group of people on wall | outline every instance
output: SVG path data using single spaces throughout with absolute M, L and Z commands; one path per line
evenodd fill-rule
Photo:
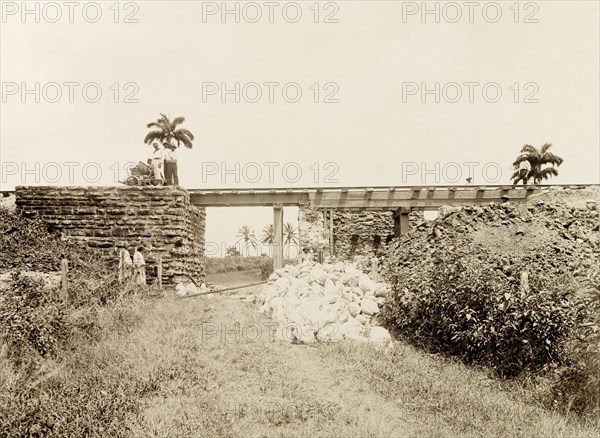
M 152 158 L 148 160 L 149 164 L 152 166 L 155 184 L 160 185 L 166 185 L 177 186 L 179 185 L 177 161 L 176 148 L 177 147 L 165 141 L 162 146 L 157 142 L 153 142 L 152 145 L 154 149 Z

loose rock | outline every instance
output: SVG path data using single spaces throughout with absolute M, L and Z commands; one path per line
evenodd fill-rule
M 289 265 L 282 269 L 275 271 L 256 299 L 261 305 L 261 312 L 267 314 L 279 324 L 276 338 L 288 342 L 303 344 L 318 342 L 334 342 L 359 338 L 368 341 L 372 338 L 370 324 L 371 316 L 380 312 L 377 300 L 381 303 L 390 288 L 387 284 L 376 282 L 353 264 L 339 262 L 334 264 L 328 263 L 311 265 L 308 271 L 306 265 Z M 375 332 L 380 338 L 382 331 L 388 332 L 380 326 Z M 308 279 L 303 275 L 309 271 Z

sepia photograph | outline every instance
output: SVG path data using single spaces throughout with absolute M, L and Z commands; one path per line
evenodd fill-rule
M 399 0 L 314 0 L 280 1 L 124 0 L 70 1 L 0 0 L 0 437 L 83 437 L 562 438 L 598 438 L 600 429 L 600 0 L 403 1 Z

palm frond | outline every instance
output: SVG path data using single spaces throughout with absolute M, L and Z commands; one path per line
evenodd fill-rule
M 287 244 L 294 243 L 298 243 L 298 241 L 296 235 L 296 230 L 293 224 L 288 222 L 284 226 L 285 243 Z
M 163 132 L 161 131 L 151 131 L 145 136 L 144 143 L 149 144 L 150 144 L 154 141 L 158 140 L 160 141 L 162 140 Z
M 538 174 L 538 180 L 545 180 L 549 179 L 550 176 L 558 176 L 558 170 L 554 167 L 549 167 L 542 169 Z
M 521 150 L 521 153 L 527 154 L 538 155 L 538 150 L 534 147 L 530 145 L 527 144 L 523 146 Z
M 194 135 L 188 130 L 184 128 L 181 128 L 174 131 L 174 134 L 179 135 L 183 135 L 189 137 L 189 139 L 193 141 L 194 139 Z
M 274 228 L 273 223 L 269 225 L 264 227 L 262 231 L 261 242 L 261 243 L 265 244 L 272 245 L 274 241 Z
M 153 122 L 146 124 L 147 128 L 155 128 L 162 129 L 164 128 L 164 124 L 159 121 L 155 122 Z
M 186 121 L 184 117 L 176 117 L 170 124 L 170 128 L 173 132 L 176 128 L 178 124 L 179 125 Z
M 524 161 L 530 161 L 530 157 L 526 155 L 521 155 L 517 157 L 517 159 L 513 162 L 513 166 L 518 166 Z
M 542 155 L 541 160 L 541 164 L 550 164 L 554 165 L 559 166 L 563 163 L 564 160 L 560 157 L 552 153 L 548 152 L 547 152 Z
M 542 157 L 548 150 L 548 149 L 552 147 L 552 144 L 550 143 L 546 143 L 541 147 L 539 152 Z
M 182 137 L 177 136 L 179 137 L 175 137 L 176 139 L 185 145 L 188 149 L 192 149 L 193 145 L 191 141 L 185 136 L 180 136 Z

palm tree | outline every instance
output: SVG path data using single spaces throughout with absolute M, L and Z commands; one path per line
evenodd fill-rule
M 293 243 L 297 244 L 298 243 L 297 232 L 293 224 L 289 222 L 285 224 L 284 229 L 284 243 L 287 244 Z
M 228 256 L 237 257 L 241 255 L 241 254 L 237 248 L 233 245 L 231 246 L 229 246 L 226 250 L 226 255 Z
M 185 122 L 185 117 L 176 117 L 171 122 L 166 115 L 161 113 L 161 117 L 155 122 L 147 124 L 147 128 L 157 128 L 147 134 L 144 140 L 145 144 L 150 144 L 155 141 L 159 141 L 161 144 L 165 142 L 172 144 L 176 141 L 176 147 L 179 147 L 182 142 L 187 149 L 191 149 L 193 145 L 194 135 L 188 130 L 184 128 L 177 129 L 177 126 Z
M 539 184 L 543 180 L 547 180 L 549 177 L 558 175 L 558 170 L 555 168 L 562 164 L 564 160 L 560 157 L 548 151 L 552 145 L 546 142 L 539 150 L 531 145 L 524 145 L 521 150 L 521 153 L 513 163 L 515 171 L 512 177 L 516 184 L 519 178 L 519 165 L 524 161 L 528 161 L 531 167 L 530 170 L 525 178 L 524 182 L 526 185 L 526 180 L 533 178 L 535 185 Z M 551 166 L 543 167 L 547 165 Z
M 273 224 L 272 224 L 265 226 L 263 229 L 261 238 L 260 242 L 264 244 L 271 245 L 273 244 L 274 240 L 274 228 Z
M 254 248 L 258 247 L 258 242 L 255 235 L 254 231 L 249 228 L 248 226 L 244 225 L 238 231 L 236 237 L 239 238 L 237 242 L 244 241 L 245 245 L 249 245 Z

